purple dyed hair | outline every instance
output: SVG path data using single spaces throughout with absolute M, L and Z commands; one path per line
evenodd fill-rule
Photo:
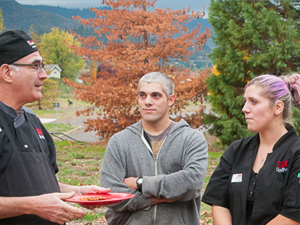
M 287 75 L 279 77 L 272 75 L 266 74 L 258 76 L 253 79 L 246 85 L 245 89 L 251 85 L 256 85 L 262 87 L 263 91 L 262 95 L 270 100 L 271 105 L 275 105 L 277 101 L 281 101 L 284 103 L 283 118 L 284 123 L 293 124 L 291 119 L 292 115 L 292 104 L 297 107 L 299 107 L 299 102 L 300 80 L 300 75 L 298 74 Z

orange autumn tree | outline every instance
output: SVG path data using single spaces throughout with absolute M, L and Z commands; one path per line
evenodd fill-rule
M 159 9 L 149 12 L 149 8 L 154 7 L 156 1 L 136 0 L 131 1 L 113 0 L 105 0 L 101 3 L 113 8 L 111 10 L 90 8 L 96 14 L 95 18 L 84 19 L 79 17 L 73 17 L 85 26 L 91 26 L 99 37 L 91 36 L 85 38 L 73 32 L 81 43 L 81 47 L 72 46 L 76 53 L 100 65 L 110 66 L 113 74 L 108 71 L 98 70 L 99 74 L 86 78 L 81 78 L 84 82 L 80 84 L 67 81 L 67 83 L 75 88 L 75 96 L 79 99 L 91 103 L 94 108 L 78 112 L 78 114 L 89 114 L 96 112 L 99 116 L 95 119 L 87 119 L 86 124 L 86 131 L 92 130 L 97 131 L 97 135 L 102 139 L 108 138 L 115 133 L 136 122 L 141 118 L 137 106 L 137 90 L 138 80 L 145 74 L 149 72 L 158 71 L 169 75 L 175 81 L 177 101 L 171 112 L 178 121 L 182 116 L 180 112 L 189 101 L 197 102 L 206 90 L 205 81 L 210 73 L 209 69 L 203 72 L 193 73 L 188 69 L 177 68 L 169 64 L 169 58 L 187 60 L 192 53 L 189 48 L 193 47 L 200 50 L 211 34 L 210 29 L 200 34 L 200 22 L 191 32 L 185 25 L 193 19 L 203 17 L 202 13 L 193 11 L 189 8 L 181 10 Z M 186 119 L 193 126 L 198 126 L 201 122 L 200 113 Z

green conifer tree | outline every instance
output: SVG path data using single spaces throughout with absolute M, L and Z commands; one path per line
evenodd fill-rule
M 221 142 L 226 145 L 237 139 L 247 136 L 252 134 L 247 129 L 245 117 L 242 111 L 243 103 L 243 89 L 249 80 L 261 74 L 269 74 L 280 75 L 297 71 L 300 62 L 299 53 L 300 48 L 298 23 L 297 19 L 297 12 L 292 1 L 248 1 L 212 0 L 209 9 L 209 21 L 213 27 L 214 35 L 213 39 L 217 47 L 213 51 L 211 54 L 215 68 L 214 72 L 207 81 L 208 87 L 210 94 L 208 98 L 216 115 L 206 116 L 205 122 L 213 125 L 211 132 L 219 137 Z

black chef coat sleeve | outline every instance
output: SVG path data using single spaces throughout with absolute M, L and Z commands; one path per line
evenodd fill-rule
M 291 152 L 292 156 L 291 158 L 292 160 L 291 164 L 289 166 L 289 175 L 287 178 L 284 192 L 283 197 L 283 206 L 281 211 L 280 212 L 281 215 L 300 222 L 300 139 L 298 139 L 298 140 L 294 145 L 295 148 L 298 148 L 298 150 L 293 149 Z
M 53 139 L 49 133 L 43 125 L 41 123 L 41 127 L 47 143 L 48 155 L 50 163 L 54 171 L 54 173 L 58 173 L 59 170 L 56 161 L 56 150 L 55 145 Z
M 207 186 L 204 194 L 202 200 L 205 203 L 211 205 L 216 205 L 224 207 L 229 209 L 230 208 L 229 203 L 229 195 L 228 193 L 229 179 L 231 172 L 235 159 L 236 143 L 232 143 L 229 147 L 224 153 L 220 159 L 220 162 L 213 173 Z

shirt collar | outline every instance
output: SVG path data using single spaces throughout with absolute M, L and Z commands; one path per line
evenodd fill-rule
M 2 111 L 11 117 L 14 121 L 14 127 L 17 128 L 22 125 L 25 120 L 24 111 L 23 109 L 21 113 L 18 117 L 18 115 L 14 109 L 8 106 L 2 102 L 0 100 L 0 110 Z

